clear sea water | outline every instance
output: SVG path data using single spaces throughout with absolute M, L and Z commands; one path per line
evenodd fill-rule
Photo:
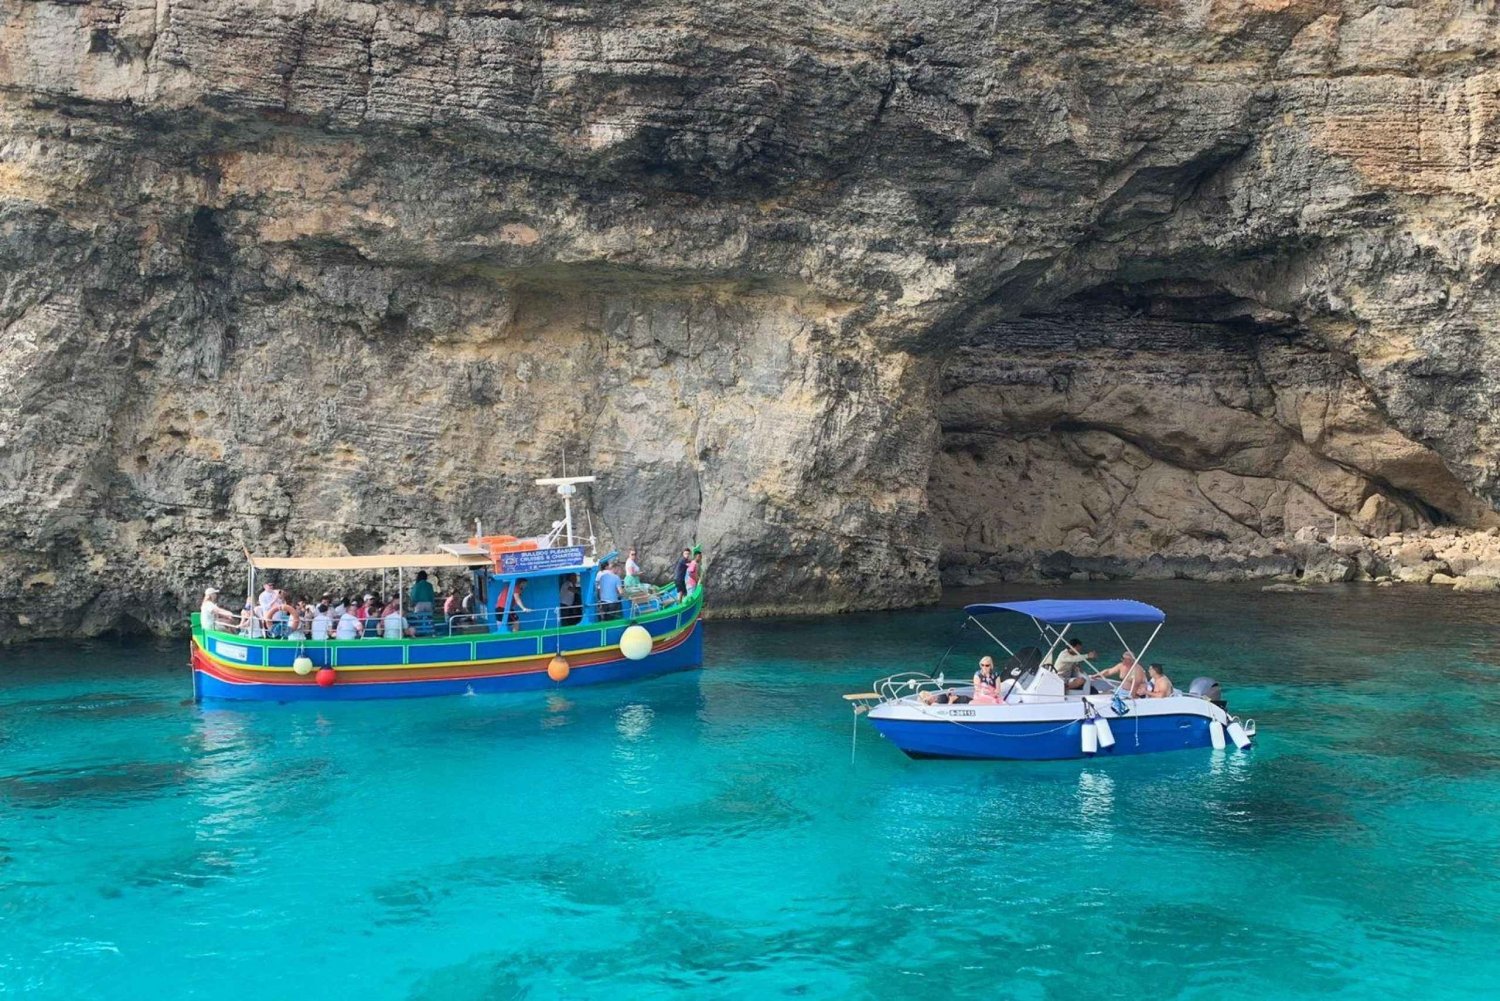
M 1122 760 L 1033 764 L 910 762 L 862 723 L 851 762 L 851 710 L 838 698 L 887 672 L 935 663 L 959 621 L 953 608 L 820 619 L 710 623 L 706 670 L 630 685 L 521 696 L 310 706 L 199 707 L 190 703 L 184 644 L 44 644 L 0 651 L 0 995 L 55 998 L 770 998 L 1350 998 L 1494 996 L 1500 973 L 1500 598 L 1414 589 L 1337 588 L 1301 596 L 1175 583 L 1122 591 L 1166 606 L 1170 622 L 1156 650 L 1180 685 L 1201 672 L 1221 678 L 1232 710 L 1259 720 L 1261 740 L 1251 753 L 1193 751 Z M 952 656 L 969 665 L 982 648 L 971 628 Z

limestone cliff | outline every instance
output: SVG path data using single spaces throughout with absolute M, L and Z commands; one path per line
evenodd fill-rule
M 1298 556 L 1278 540 L 1336 515 L 1367 534 L 1490 524 L 1499 494 L 1494 200 L 1500 192 L 1500 16 L 1488 1 L 1390 5 L 1336 0 L 760 2 L 445 0 L 348 4 L 339 0 L 30 0 L 0 6 L 0 639 L 173 624 L 204 582 L 238 580 L 237 549 L 371 552 L 465 535 L 471 519 L 527 527 L 551 518 L 550 500 L 527 483 L 567 460 L 602 477 L 591 498 L 603 533 L 665 559 L 681 539 L 704 543 L 718 607 L 743 611 L 893 605 L 930 598 L 940 580 L 1074 572 L 1185 572 L 1226 561 L 1246 573 L 1283 573 Z

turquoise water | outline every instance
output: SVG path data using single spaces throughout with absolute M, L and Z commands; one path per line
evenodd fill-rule
M 851 712 L 837 697 L 894 670 L 933 664 L 958 620 L 953 610 L 710 625 L 707 670 L 628 686 L 521 696 L 318 706 L 194 707 L 181 645 L 41 645 L 0 651 L 0 994 L 64 998 L 741 998 L 1164 997 L 1486 997 L 1500 979 L 1500 703 L 1495 597 L 1355 587 L 1302 596 L 1179 584 L 1127 590 L 1170 611 L 1158 652 L 1180 685 L 1202 672 L 1221 678 L 1232 710 L 1259 719 L 1262 739 L 1251 753 L 1182 752 L 1136 759 L 1036 764 L 909 762 L 864 725 L 851 763 Z M 981 648 L 969 635 L 953 654 L 970 664 Z

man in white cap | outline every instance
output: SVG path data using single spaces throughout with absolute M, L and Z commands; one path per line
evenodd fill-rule
M 205 589 L 204 599 L 200 608 L 200 621 L 203 628 L 214 629 L 238 621 L 238 617 L 217 604 L 217 599 L 219 592 L 217 588 L 211 586 Z

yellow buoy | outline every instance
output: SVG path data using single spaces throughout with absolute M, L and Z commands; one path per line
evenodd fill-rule
M 557 654 L 548 662 L 547 673 L 550 679 L 558 683 L 565 681 L 569 675 L 571 670 L 569 662 L 563 655 Z
M 301 676 L 305 676 L 313 672 L 314 666 L 312 660 L 308 657 L 304 655 L 300 655 L 295 658 L 292 666 L 295 673 Z
M 652 638 L 650 634 L 644 627 L 637 625 L 632 625 L 622 632 L 619 647 L 623 655 L 628 659 L 635 661 L 642 660 L 651 653 L 652 645 Z

